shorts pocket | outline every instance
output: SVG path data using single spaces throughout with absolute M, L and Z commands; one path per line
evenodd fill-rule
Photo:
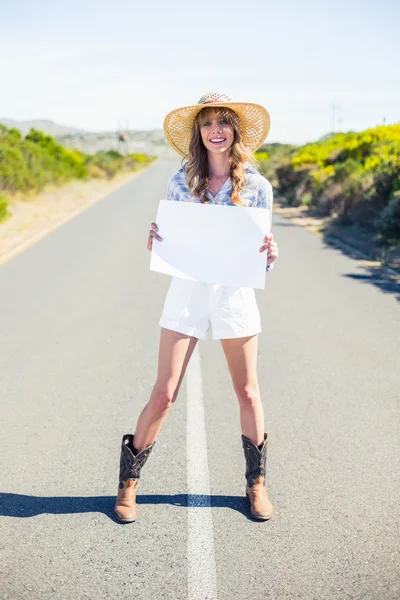
M 186 313 L 188 307 L 193 293 L 193 281 L 173 277 L 170 284 L 165 300 L 162 315 L 162 317 L 171 321 L 179 321 L 183 314 Z
M 237 331 L 247 331 L 256 327 L 259 322 L 260 318 L 259 312 L 253 288 L 246 288 L 242 287 L 230 296 L 228 302 L 230 317 L 230 322 Z

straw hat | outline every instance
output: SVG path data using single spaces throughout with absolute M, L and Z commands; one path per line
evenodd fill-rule
M 196 116 L 204 107 L 224 107 L 232 109 L 239 117 L 241 128 L 241 133 L 244 144 L 254 151 L 261 146 L 268 134 L 270 129 L 270 116 L 267 110 L 260 105 L 246 102 L 234 102 L 230 96 L 224 93 L 212 92 L 202 96 L 196 105 L 188 106 L 176 109 L 168 113 L 164 120 L 164 132 L 168 142 L 180 155 L 185 156 L 188 154 L 192 127 Z

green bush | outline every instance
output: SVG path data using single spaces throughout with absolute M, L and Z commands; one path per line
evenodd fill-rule
M 56 142 L 53 137 L 33 128 L 24 138 L 17 129 L 8 128 L 0 124 L 0 191 L 17 192 L 39 191 L 47 184 L 62 184 L 73 179 L 81 179 L 85 180 L 91 177 L 104 177 L 111 178 L 121 171 L 134 170 L 153 161 L 155 157 L 139 154 L 132 154 L 125 156 L 114 150 L 88 155 L 74 149 L 65 148 Z
M 19 147 L 11 145 L 9 146 L 0 146 L 0 190 L 9 190 L 12 192 L 25 189 L 30 186 L 28 184 L 29 178 L 29 170 L 24 157 Z
M 258 167 L 265 177 L 270 180 L 271 184 L 276 188 L 278 185 L 276 170 L 284 161 L 288 161 L 294 151 L 298 147 L 292 145 L 276 143 L 264 144 L 254 153 L 255 159 L 256 157 Z
M 398 244 L 400 239 L 400 191 L 395 191 L 392 198 L 387 206 L 384 208 L 377 221 L 376 226 L 377 231 L 380 236 L 381 243 L 385 246 L 392 246 Z
M 383 244 L 386 239 L 392 244 L 395 239 L 400 243 L 397 217 L 398 203 L 396 192 L 400 190 L 400 124 L 373 128 L 360 132 L 351 132 L 328 135 L 317 142 L 298 147 L 288 146 L 278 154 L 272 152 L 267 162 L 269 166 L 269 177 L 265 168 L 261 170 L 273 183 L 276 191 L 290 207 L 305 204 L 319 215 L 324 216 L 332 215 L 342 222 L 354 224 L 380 234 Z M 266 146 L 259 149 L 266 151 Z
M 8 202 L 6 198 L 4 196 L 0 195 L 0 222 L 3 221 L 10 216 L 10 214 L 8 210 Z
M 128 157 L 129 157 L 138 163 L 145 164 L 146 164 L 149 162 L 149 158 L 151 158 L 147 155 L 138 153 L 132 153 L 134 154 L 129 154 Z
M 301 196 L 301 201 L 302 205 L 307 206 L 308 206 L 312 205 L 313 199 L 312 194 L 309 192 L 306 193 Z
M 333 176 L 333 179 L 336 181 L 343 182 L 349 177 L 356 173 L 360 172 L 360 168 L 361 166 L 359 162 L 351 158 L 349 158 L 342 162 L 336 164 Z

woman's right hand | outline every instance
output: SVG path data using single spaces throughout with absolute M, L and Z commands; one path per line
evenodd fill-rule
M 150 252 L 152 250 L 153 238 L 157 239 L 158 241 L 162 241 L 162 239 L 158 234 L 158 227 L 156 223 L 151 223 L 151 228 L 149 232 L 147 248 Z

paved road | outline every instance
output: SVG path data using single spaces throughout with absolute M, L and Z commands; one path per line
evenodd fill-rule
M 244 460 L 240 440 L 239 412 L 219 342 L 201 342 L 179 397 L 164 426 L 153 453 L 142 473 L 139 521 L 129 525 L 116 524 L 111 515 L 116 489 L 120 437 L 133 427 L 154 383 L 159 335 L 158 320 L 170 278 L 150 271 L 146 243 L 148 224 L 155 216 L 158 198 L 164 197 L 167 178 L 178 166 L 178 161 L 160 161 L 120 190 L 107 197 L 0 268 L 0 297 L 2 434 L 0 438 L 1 472 L 1 599 L 70 600 L 117 598 L 184 600 L 282 599 L 331 600 L 394 600 L 400 598 L 399 553 L 399 308 L 394 287 L 383 273 L 373 274 L 367 264 L 326 246 L 318 237 L 276 216 L 273 229 L 282 253 L 274 271 L 267 275 L 267 289 L 257 292 L 264 328 L 260 341 L 259 373 L 269 435 L 268 478 L 276 513 L 270 522 L 256 523 L 249 519 L 244 494 Z

